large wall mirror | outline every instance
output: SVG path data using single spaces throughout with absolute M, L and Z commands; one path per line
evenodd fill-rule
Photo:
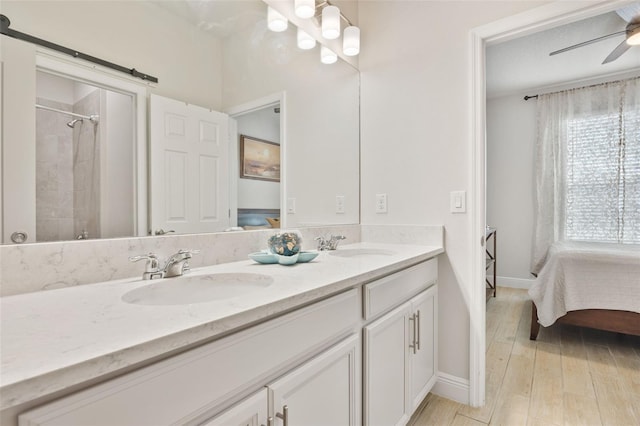
M 223 169 L 229 188 L 222 192 L 230 217 L 224 227 L 237 225 L 238 215 L 262 210 L 288 227 L 359 223 L 359 71 L 341 59 L 330 65 L 320 63 L 319 47 L 303 51 L 296 46 L 296 27 L 290 23 L 286 31 L 277 33 L 267 30 L 267 5 L 260 0 L 192 1 L 39 1 L 3 0 L 0 12 L 11 19 L 11 28 L 158 77 L 157 84 L 132 79 L 29 43 L 0 35 L 2 91 L 2 242 L 12 244 L 11 234 L 28 229 L 26 243 L 64 240 L 138 236 L 173 230 L 170 224 L 155 223 L 151 213 L 155 192 L 148 172 L 162 162 L 151 160 L 155 140 L 147 137 L 150 95 L 229 114 L 229 151 Z M 241 144 L 242 136 L 279 145 L 280 164 L 269 164 L 269 171 L 257 168 L 243 177 Z M 181 228 L 176 232 L 212 232 L 210 228 Z M 77 75 L 60 69 L 80 69 Z M 47 65 L 62 62 L 62 68 Z M 91 74 L 106 76 L 92 80 Z

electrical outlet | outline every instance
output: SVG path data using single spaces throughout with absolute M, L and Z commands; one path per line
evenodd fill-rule
M 339 195 L 337 195 L 336 198 L 336 213 L 341 214 L 345 213 L 345 196 Z
M 387 194 L 376 194 L 376 205 L 375 209 L 376 213 L 387 213 Z
M 291 214 L 295 214 L 296 212 L 296 198 L 288 198 L 287 201 L 287 213 Z

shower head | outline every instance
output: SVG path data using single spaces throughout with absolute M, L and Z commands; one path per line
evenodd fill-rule
M 67 123 L 67 126 L 71 128 L 75 128 L 76 123 L 79 122 L 83 123 L 83 119 L 75 119 Z

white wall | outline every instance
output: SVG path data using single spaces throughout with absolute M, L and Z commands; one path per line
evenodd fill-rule
M 239 178 L 237 175 L 238 185 L 238 208 L 252 208 L 275 209 L 280 208 L 280 183 L 250 179 Z M 238 136 L 243 135 L 251 136 L 260 139 L 279 144 L 280 142 L 280 118 L 279 114 L 274 113 L 274 107 L 272 106 L 245 114 L 236 118 L 238 131 Z M 239 138 L 232 145 L 236 150 L 239 149 Z
M 79 84 L 70 79 L 64 78 L 47 73 L 41 72 L 36 72 L 36 82 L 37 96 L 43 98 L 67 104 L 72 105 L 79 99 L 74 96 L 75 85 Z
M 455 190 L 469 190 L 471 186 L 469 141 L 470 79 L 469 29 L 533 8 L 543 3 L 522 1 L 502 2 L 472 1 L 440 2 L 395 0 L 391 1 L 361 2 L 359 6 L 362 31 L 362 50 L 360 61 L 362 85 L 361 101 L 362 223 L 370 224 L 444 224 L 446 255 L 440 256 L 439 267 L 439 357 L 440 371 L 462 379 L 469 379 L 469 296 L 472 264 L 471 260 L 470 219 L 475 212 L 454 215 L 449 212 L 449 192 Z M 376 214 L 374 202 L 376 193 L 387 193 L 389 206 L 387 214 Z
M 224 71 L 223 101 L 225 108 L 235 107 L 273 94 L 285 92 L 281 110 L 284 117 L 286 140 L 280 141 L 286 153 L 283 166 L 286 198 L 296 198 L 296 214 L 286 214 L 286 226 L 293 227 L 316 224 L 359 223 L 359 76 L 356 70 L 342 61 L 327 66 L 319 62 L 319 46 L 309 51 L 302 51 L 296 47 L 296 32 L 292 25 L 287 32 L 275 33 L 267 30 L 265 21 L 262 28 L 255 28 L 225 39 L 223 67 Z M 345 214 L 336 213 L 336 195 L 345 196 Z M 249 52 L 245 55 L 236 55 L 237 51 Z
M 11 21 L 11 28 L 79 51 L 130 68 L 158 77 L 159 82 L 152 92 L 163 96 L 170 97 L 217 110 L 221 108 L 221 45 L 219 40 L 205 35 L 183 20 L 175 17 L 165 10 L 149 2 L 129 1 L 38 1 L 2 0 L 1 10 Z
M 101 170 L 101 190 L 102 194 L 101 217 L 101 237 L 123 237 L 135 235 L 131 212 L 135 211 L 135 166 L 134 115 L 132 97 L 111 91 L 103 91 L 106 104 L 102 110 L 106 112 L 105 117 L 100 123 L 105 129 L 104 138 L 101 142 L 101 166 L 107 170 Z
M 534 169 L 536 130 L 536 100 L 524 101 L 523 94 L 514 95 L 490 99 L 487 102 L 487 224 L 497 228 L 497 246 L 498 260 L 497 265 L 498 285 L 509 286 L 528 285 L 527 279 L 531 279 L 530 266 L 534 220 L 534 194 L 535 188 Z

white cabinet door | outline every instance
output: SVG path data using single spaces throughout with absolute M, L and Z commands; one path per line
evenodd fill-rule
M 404 425 L 434 385 L 437 378 L 437 286 L 434 285 L 364 328 L 364 424 L 370 426 Z
M 267 424 L 267 389 L 263 388 L 251 396 L 227 410 L 221 414 L 203 423 L 202 426 L 259 426 Z
M 358 392 L 360 380 L 360 365 L 359 336 L 354 334 L 268 386 L 272 402 L 269 407 L 274 410 L 268 414 L 273 417 L 275 426 L 342 426 L 359 424 L 359 405 Z
M 410 340 L 408 323 L 411 313 L 411 304 L 407 302 L 364 328 L 364 424 L 371 426 L 388 426 L 405 424 L 409 418 L 408 384 L 406 380 L 409 368 L 409 348 Z
M 410 373 L 409 377 L 411 392 L 411 412 L 417 408 L 435 383 L 436 379 L 437 353 L 437 285 L 432 287 L 418 295 L 411 300 L 411 309 L 415 324 L 415 329 L 411 328 L 410 332 L 415 332 L 416 340 L 415 354 L 412 347 L 410 353 Z M 409 326 L 414 327 L 413 320 Z

